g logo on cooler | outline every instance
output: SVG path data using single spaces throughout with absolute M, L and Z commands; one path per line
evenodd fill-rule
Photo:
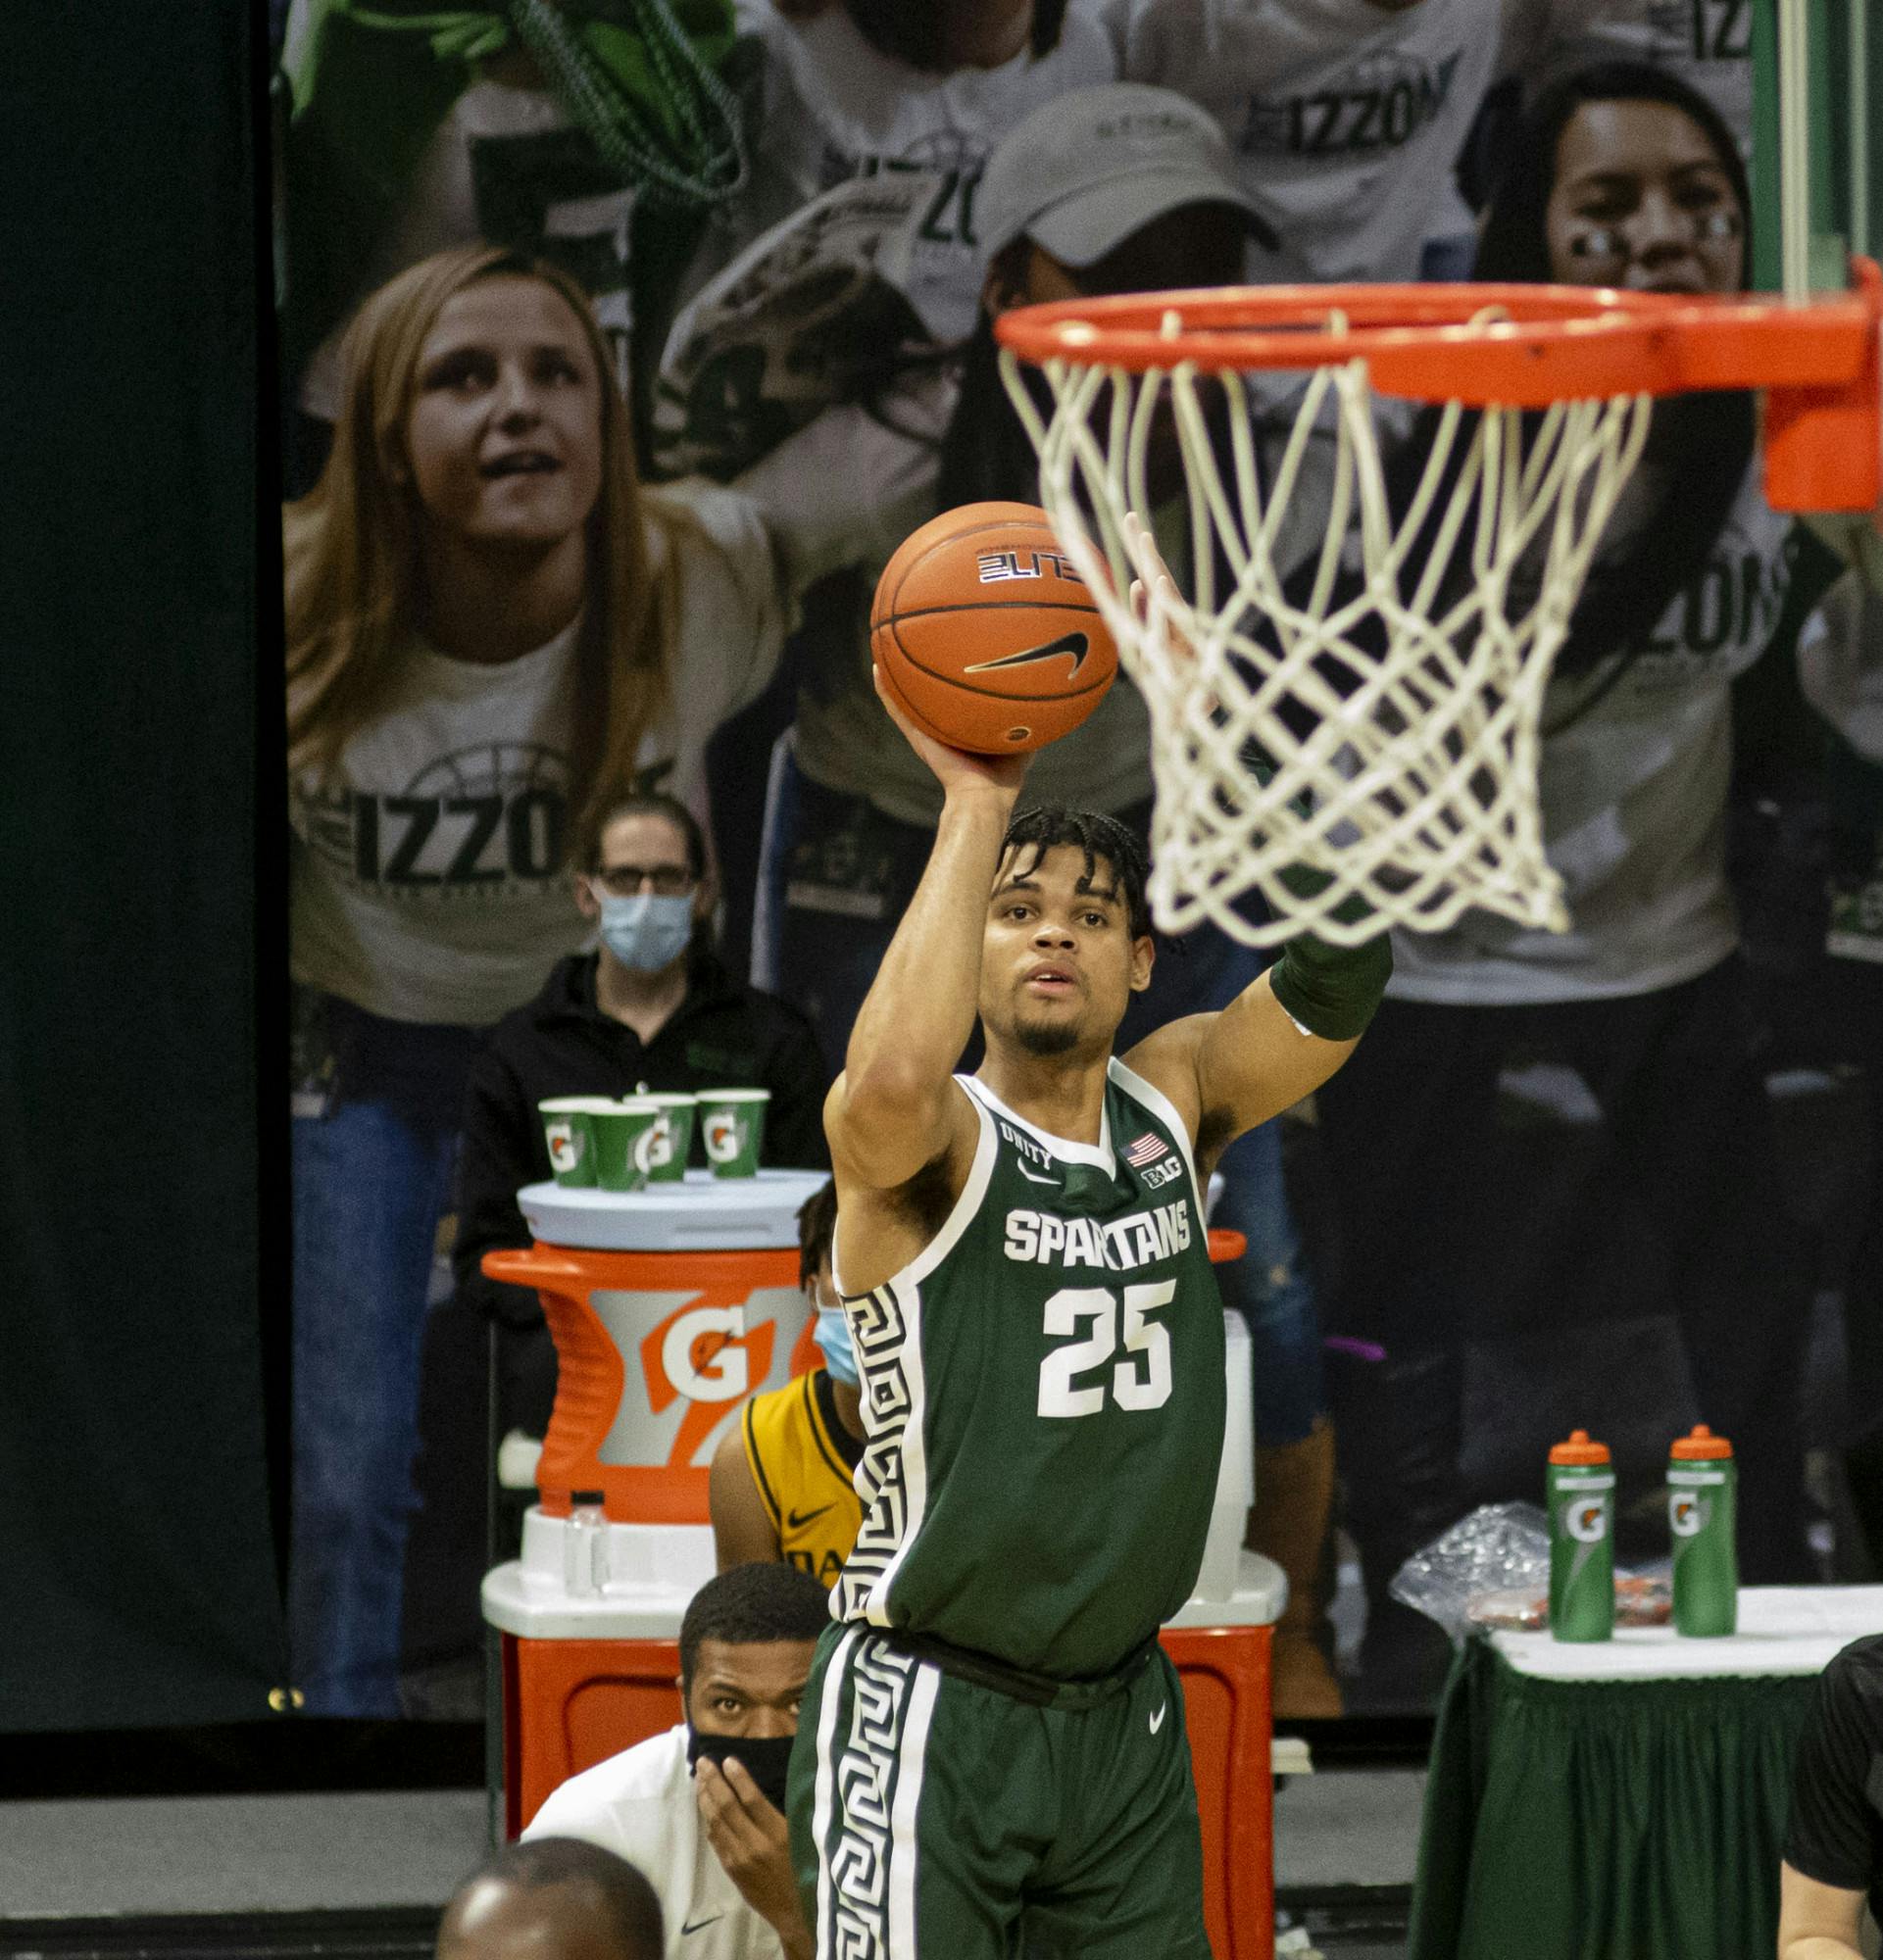
M 720 1110 L 711 1113 L 703 1126 L 704 1148 L 709 1160 L 715 1163 L 729 1163 L 736 1160 L 740 1152 L 741 1120 L 734 1112 Z
M 729 1402 L 746 1396 L 750 1386 L 750 1360 L 744 1344 L 745 1320 L 743 1308 L 703 1306 L 677 1315 L 668 1328 L 661 1346 L 661 1364 L 667 1380 L 677 1393 L 697 1402 Z M 710 1334 L 723 1337 L 723 1343 L 713 1350 L 703 1366 L 695 1367 L 692 1352 L 695 1342 Z
M 1583 1544 L 1598 1544 L 1607 1536 L 1607 1501 L 1605 1497 L 1575 1496 L 1566 1501 L 1562 1508 L 1562 1527 L 1572 1539 Z

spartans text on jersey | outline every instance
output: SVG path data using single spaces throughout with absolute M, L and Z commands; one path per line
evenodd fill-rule
M 1193 1232 L 1187 1200 L 1179 1200 L 1111 1221 L 1060 1216 L 1026 1208 L 1011 1208 L 1006 1215 L 1004 1250 L 1009 1261 L 1086 1266 L 1114 1272 L 1131 1271 L 1188 1249 Z

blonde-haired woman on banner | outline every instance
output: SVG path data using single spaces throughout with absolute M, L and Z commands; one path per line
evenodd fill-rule
M 716 725 L 762 690 L 776 661 L 793 593 L 851 549 L 857 514 L 829 512 L 822 539 L 781 536 L 747 497 L 702 485 L 649 492 L 637 485 L 622 403 L 584 295 L 565 274 L 508 252 L 478 246 L 442 253 L 406 270 L 368 299 L 343 342 L 343 395 L 332 452 L 317 488 L 285 514 L 294 1066 L 294 1518 L 290 1603 L 296 1684 L 315 1713 L 396 1715 L 401 1592 L 422 1319 L 451 1185 L 465 1080 L 483 1029 L 527 998 L 591 929 L 574 902 L 566 857 L 585 810 L 633 780 L 704 808 L 704 746 Z

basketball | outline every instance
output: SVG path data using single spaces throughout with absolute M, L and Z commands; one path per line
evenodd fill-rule
M 872 606 L 870 645 L 888 695 L 918 729 L 948 746 L 982 755 L 1026 753 L 1066 735 L 1093 711 L 1116 675 L 1116 651 L 1089 589 L 1061 548 L 1043 511 L 1020 503 L 990 502 L 960 507 L 936 516 L 906 539 L 882 573 Z

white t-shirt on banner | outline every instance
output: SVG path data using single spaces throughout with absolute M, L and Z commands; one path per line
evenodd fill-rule
M 541 648 L 498 666 L 452 660 L 415 639 L 396 655 L 397 682 L 381 713 L 348 743 L 330 779 L 290 781 L 292 976 L 391 1020 L 485 1026 L 531 997 L 557 960 L 584 944 L 592 928 L 576 907 L 565 862 L 577 623 Z M 774 542 L 754 503 L 730 491 L 691 483 L 649 494 L 680 512 L 672 527 L 650 526 L 657 567 L 676 552 L 680 592 L 669 710 L 639 752 L 642 779 L 683 801 L 706 821 L 705 745 L 717 727 L 765 689 L 789 624 Z
M 1744 154 L 1750 159 L 1754 111 L 1752 29 L 1754 0 L 1504 0 L 1507 24 L 1502 65 L 1504 72 L 1521 74 L 1530 93 L 1582 67 L 1601 62 L 1631 61 L 1669 71 L 1712 103 L 1727 122 Z
M 770 1926 L 746 1902 L 725 1873 L 701 1825 L 687 1753 L 688 1730 L 683 1724 L 642 1742 L 565 1782 L 550 1795 L 521 1836 L 527 1840 L 549 1837 L 573 1838 L 615 1852 L 643 1873 L 658 1895 L 664 1919 L 664 1960 L 781 1960 L 782 1943 Z
M 861 34 L 841 3 L 809 21 L 788 22 L 768 0 L 734 0 L 741 28 L 762 38 L 767 58 L 763 120 L 756 161 L 765 180 L 734 238 L 719 238 L 715 248 L 728 257 L 781 217 L 790 204 L 802 203 L 845 179 L 883 172 L 917 171 L 937 173 L 932 202 L 917 229 L 908 270 L 908 294 L 930 333 L 942 343 L 965 338 L 974 325 L 984 273 L 974 222 L 974 198 L 988 156 L 1003 136 L 1035 108 L 1067 91 L 1116 79 L 1111 40 L 1093 20 L 1069 12 L 1058 47 L 1038 61 L 1026 50 L 997 68 L 929 75 L 884 56 Z
M 1495 72 L 1498 44 L 1497 0 L 1424 0 L 1397 11 L 1363 0 L 1074 0 L 1095 8 L 1115 35 L 1126 79 L 1168 87 L 1200 103 L 1218 120 L 1238 160 L 1243 185 L 1279 240 L 1278 253 L 1253 252 L 1252 275 L 1265 282 L 1405 281 L 1418 277 L 1424 244 L 1457 231 L 1461 207 L 1453 172 L 1464 140 Z
M 1830 588 L 1801 633 L 1799 648 L 1801 689 L 1807 701 L 1864 760 L 1883 764 L 1883 589 L 1870 582 L 1861 568 L 1852 567 Z
M 1432 1003 L 1486 1005 L 1620 998 L 1656 991 L 1695 978 L 1733 952 L 1738 925 L 1725 872 L 1726 809 L 1731 759 L 1731 684 L 1764 650 L 1783 611 L 1791 573 L 1785 545 L 1793 520 L 1765 506 L 1755 462 L 1712 550 L 1619 678 L 1585 714 L 1573 719 L 1578 704 L 1609 684 L 1614 662 L 1603 662 L 1584 676 L 1553 682 L 1546 699 L 1544 727 L 1568 724 L 1543 742 L 1538 786 L 1549 860 L 1561 876 L 1572 922 L 1566 934 L 1525 929 L 1493 913 L 1470 910 L 1447 933 L 1395 933 L 1392 997 Z

